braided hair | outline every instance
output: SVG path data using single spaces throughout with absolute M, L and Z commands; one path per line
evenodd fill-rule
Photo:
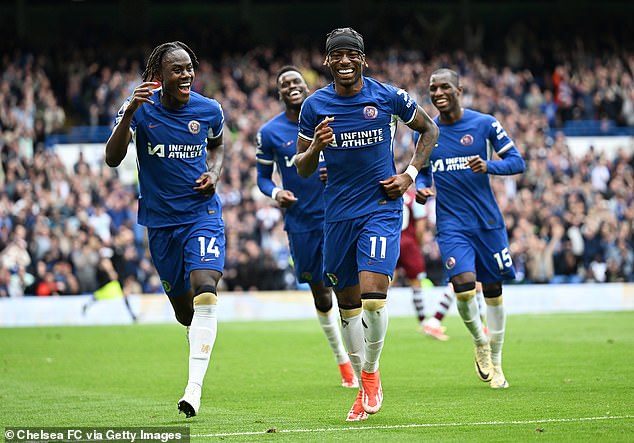
M 164 55 L 174 50 L 181 49 L 185 50 L 188 54 L 195 68 L 198 68 L 198 60 L 194 52 L 186 44 L 178 41 L 164 43 L 154 48 L 147 61 L 146 67 L 142 75 L 143 81 L 152 81 L 160 72 Z

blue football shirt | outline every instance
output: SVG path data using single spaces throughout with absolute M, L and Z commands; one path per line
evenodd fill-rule
M 326 116 L 335 117 L 329 125 L 334 131 L 335 143 L 326 147 L 323 152 L 328 174 L 324 197 L 326 202 L 326 222 L 348 220 L 377 211 L 402 211 L 402 197 L 391 201 L 387 196 L 379 182 L 396 174 L 393 153 L 393 145 L 398 119 L 408 123 L 414 119 L 417 105 L 404 90 L 379 82 L 369 77 L 363 77 L 364 85 L 361 91 L 353 96 L 340 96 L 336 94 L 333 82 L 315 92 L 304 101 L 300 114 L 299 137 L 310 142 L 313 138 L 315 128 Z
M 525 164 L 514 144 L 501 125 L 493 116 L 465 108 L 463 117 L 453 124 L 441 124 L 438 116 L 434 119 L 440 130 L 437 146 L 433 149 L 429 159 L 431 172 L 436 189 L 436 219 L 438 233 L 454 230 L 493 229 L 504 227 L 504 220 L 490 184 L 489 175 L 509 175 L 522 172 L 525 168 Z M 475 173 L 466 165 L 470 158 L 478 156 L 486 160 L 491 159 L 491 148 L 501 157 L 502 161 L 487 161 L 488 174 Z M 422 182 L 417 179 L 417 186 L 421 187 Z M 419 176 L 425 172 L 421 170 Z
M 285 230 L 294 233 L 305 232 L 321 228 L 324 220 L 324 202 L 323 193 L 325 184 L 319 179 L 319 170 L 307 178 L 303 178 L 298 175 L 294 162 L 296 154 L 296 143 L 298 131 L 297 123 L 289 120 L 285 113 L 281 113 L 262 126 L 256 137 L 256 154 L 258 174 L 258 185 L 262 192 L 270 196 L 274 186 L 271 180 L 273 165 L 275 163 L 281 176 L 284 189 L 292 191 L 298 200 L 292 205 L 285 209 Z
M 203 96 L 192 91 L 188 102 L 185 106 L 175 109 L 168 109 L 162 106 L 157 92 L 153 97 L 155 104 L 144 103 L 134 114 L 130 128 L 137 151 L 137 162 L 140 189 L 138 215 L 138 223 L 150 227 L 162 227 L 188 224 L 203 216 L 221 217 L 221 204 L 217 195 L 205 196 L 193 189 L 199 176 L 207 170 L 206 158 L 207 138 L 216 138 L 222 135 L 224 119 L 220 104 L 215 100 Z M 119 122 L 131 98 L 130 96 L 122 106 L 115 120 L 115 126 Z

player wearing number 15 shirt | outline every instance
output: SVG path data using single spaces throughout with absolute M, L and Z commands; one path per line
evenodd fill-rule
M 444 263 L 444 269 L 451 281 L 459 312 L 474 340 L 476 374 L 482 380 L 490 383 L 490 388 L 503 389 L 509 386 L 502 370 L 502 348 L 505 331 L 505 316 L 502 297 L 502 282 L 515 278 L 504 220 L 490 184 L 489 175 L 510 175 L 524 172 L 525 163 L 513 142 L 495 117 L 462 107 L 460 101 L 463 90 L 456 71 L 444 68 L 433 71 L 429 83 L 430 99 L 439 112 L 435 120 L 441 130 L 437 145 L 429 158 L 431 171 L 436 192 L 436 209 L 437 239 Z M 482 282 L 483 293 L 487 307 L 489 338 L 484 333 L 476 299 L 476 280 Z M 422 176 L 423 183 L 417 183 L 417 202 L 422 203 L 434 193 L 429 180 Z M 493 150 L 500 159 L 492 160 Z

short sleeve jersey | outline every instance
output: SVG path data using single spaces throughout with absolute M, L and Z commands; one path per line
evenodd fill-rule
M 317 171 L 307 178 L 303 178 L 298 175 L 294 162 L 296 154 L 296 143 L 298 131 L 297 123 L 289 120 L 285 113 L 281 113 L 262 126 L 256 137 L 256 158 L 259 163 L 265 165 L 271 165 L 275 163 L 282 178 L 284 189 L 292 191 L 297 198 L 297 202 L 285 209 L 285 229 L 289 232 L 305 232 L 321 228 L 324 218 L 324 200 L 323 193 L 325 184 L 319 179 L 319 172 Z
M 143 104 L 134 114 L 130 127 L 136 147 L 140 189 L 138 215 L 138 223 L 150 227 L 162 227 L 188 224 L 203 216 L 221 217 L 221 205 L 218 195 L 204 196 L 193 189 L 199 176 L 207 170 L 206 155 L 208 138 L 215 138 L 222 135 L 224 120 L 222 108 L 217 101 L 192 92 L 186 105 L 176 109 L 169 109 L 162 106 L 156 92 L 154 96 L 154 104 Z M 119 123 L 131 98 L 128 98 L 121 108 L 115 120 L 115 125 Z
M 334 82 L 317 91 L 305 100 L 300 113 L 299 130 L 299 137 L 309 142 L 313 140 L 315 127 L 327 116 L 335 118 L 329 125 L 334 130 L 335 142 L 324 149 L 324 157 L 328 173 L 328 178 L 325 190 L 326 222 L 347 220 L 378 211 L 402 211 L 402 197 L 391 201 L 387 196 L 379 182 L 395 175 L 393 144 L 398 120 L 408 123 L 414 119 L 417 107 L 406 91 L 377 81 L 368 77 L 363 77 L 364 85 L 361 91 L 353 96 L 341 96 L 335 93 Z

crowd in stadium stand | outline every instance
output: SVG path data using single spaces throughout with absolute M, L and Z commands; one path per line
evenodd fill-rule
M 418 53 L 393 50 L 369 54 L 369 75 L 404 88 L 433 116 L 427 93 L 428 76 L 434 68 L 445 66 L 458 70 L 465 89 L 463 105 L 497 116 L 527 162 L 527 172 L 517 177 L 492 177 L 495 191 L 506 220 L 518 283 L 634 282 L 634 159 L 632 145 L 624 146 L 614 155 L 608 155 L 598 146 L 575 158 L 560 128 L 568 121 L 593 120 L 606 128 L 634 126 L 634 53 L 593 56 L 572 52 L 559 54 L 553 69 L 537 73 L 529 67 L 499 66 L 460 51 L 423 58 Z M 100 259 L 111 259 L 126 294 L 158 293 L 162 290 L 146 246 L 145 230 L 136 223 L 136 187 L 122 182 L 117 171 L 100 162 L 97 168 L 80 156 L 71 169 L 66 168 L 58 151 L 46 143 L 47 137 L 77 125 L 110 125 L 121 103 L 139 82 L 144 60 L 129 57 L 109 66 L 79 51 L 56 70 L 48 55 L 18 51 L 1 55 L 0 106 L 0 297 L 88 294 L 97 289 Z M 246 53 L 226 53 L 212 64 L 196 47 L 200 61 L 194 89 L 221 102 L 226 117 L 224 174 L 217 190 L 223 202 L 227 242 L 226 267 L 220 290 L 286 289 L 295 287 L 281 213 L 272 200 L 262 195 L 256 185 L 254 136 L 261 124 L 282 110 L 275 89 L 275 74 L 281 66 L 291 63 L 301 67 L 312 91 L 330 81 L 322 65 L 322 50 L 295 50 L 285 58 L 277 56 L 272 48 L 258 47 Z M 434 237 L 433 205 L 431 201 L 423 249 L 427 262 L 429 278 L 437 285 L 443 285 L 442 264 Z M 398 131 L 395 149 L 398 170 L 403 170 L 413 151 L 410 131 L 403 127 Z

